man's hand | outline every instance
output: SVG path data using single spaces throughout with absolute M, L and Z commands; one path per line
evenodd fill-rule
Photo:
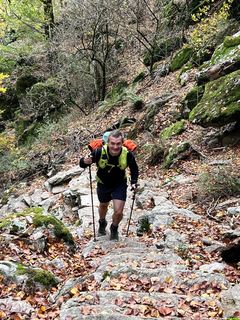
M 84 163 L 88 165 L 91 165 L 92 163 L 92 158 L 93 157 L 89 156 L 85 158 L 84 159 Z

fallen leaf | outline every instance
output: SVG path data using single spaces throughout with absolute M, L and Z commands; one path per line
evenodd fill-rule
M 73 287 L 70 291 L 71 294 L 74 295 L 78 294 L 78 292 L 79 292 L 77 287 Z

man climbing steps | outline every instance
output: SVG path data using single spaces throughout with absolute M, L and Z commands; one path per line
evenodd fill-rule
M 139 172 L 137 164 L 133 153 L 123 146 L 123 136 L 121 132 L 117 130 L 110 132 L 107 143 L 102 146 L 102 147 L 92 151 L 90 156 L 85 158 L 80 158 L 80 167 L 85 168 L 89 166 L 93 163 L 96 163 L 97 167 L 97 193 L 99 201 L 99 224 L 98 235 L 105 235 L 107 223 L 106 218 L 108 207 L 111 200 L 113 201 L 113 210 L 112 223 L 110 227 L 110 240 L 118 240 L 119 237 L 118 232 L 118 227 L 123 217 L 123 211 L 127 195 L 127 183 L 126 168 L 129 167 L 130 171 L 131 190 L 136 191 Z

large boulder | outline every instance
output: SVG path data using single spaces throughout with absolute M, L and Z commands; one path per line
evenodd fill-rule
M 209 82 L 205 87 L 205 91 L 203 96 L 201 100 L 194 109 L 190 112 L 189 116 L 189 120 L 193 122 L 193 123 L 197 123 L 203 126 L 221 126 L 235 121 L 239 118 L 240 114 L 240 69 L 225 76 L 213 81 Z
M 240 32 L 238 32 L 233 35 L 225 37 L 223 42 L 214 52 L 211 59 L 205 68 L 200 71 L 196 77 L 198 84 L 207 83 L 205 86 L 205 91 L 202 98 L 189 114 L 189 120 L 195 123 L 197 123 L 203 126 L 221 126 L 235 121 L 238 119 L 240 112 L 240 101 L 239 103 L 240 94 Z

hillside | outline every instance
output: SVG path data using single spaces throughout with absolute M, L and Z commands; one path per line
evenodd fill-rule
M 1 131 L 0 140 L 1 197 L 0 208 L 0 319 L 40 319 L 73 320 L 88 319 L 111 320 L 160 319 L 229 319 L 240 319 L 239 277 L 240 273 L 240 175 L 240 103 L 240 34 L 238 14 L 239 6 L 237 1 L 214 1 L 205 21 L 205 3 L 200 2 L 196 15 L 202 13 L 197 24 L 188 23 L 186 14 L 184 20 L 184 39 L 178 44 L 176 26 L 168 23 L 165 31 L 155 39 L 155 17 L 168 19 L 157 14 L 162 7 L 177 24 L 188 11 L 181 1 L 169 6 L 164 1 L 154 7 L 142 0 L 145 9 L 140 22 L 131 15 L 105 8 L 111 22 L 118 23 L 119 30 L 112 27 L 110 37 L 117 49 L 112 54 L 104 99 L 97 99 L 105 90 L 98 91 L 96 80 L 80 68 L 86 56 L 80 42 L 81 19 L 75 19 L 78 7 L 63 6 L 64 19 L 56 24 L 57 35 L 47 44 L 40 41 L 29 55 L 20 56 L 15 68 L 2 84 L 8 91 L 0 90 Z M 134 203 L 129 190 L 118 242 L 109 241 L 109 226 L 113 209 L 111 205 L 107 217 L 107 236 L 94 238 L 93 217 L 96 231 L 98 226 L 98 202 L 96 194 L 95 166 L 91 166 L 93 181 L 93 199 L 91 193 L 89 171 L 81 169 L 78 164 L 81 156 L 89 154 L 88 143 L 92 138 L 101 138 L 104 131 L 119 128 L 127 138 L 133 139 L 138 145 L 136 157 L 140 172 L 139 187 Z M 139 44 L 156 41 L 158 45 L 152 52 Z M 85 20 L 86 30 L 81 44 L 86 44 L 92 34 Z M 138 23 L 142 36 L 140 43 L 131 28 Z M 201 45 L 193 37 L 194 29 L 200 31 Z M 135 7 L 130 0 L 129 12 L 135 13 Z M 206 23 L 208 27 L 209 38 L 204 39 Z M 167 46 L 169 39 L 173 39 L 174 49 Z M 128 236 L 127 231 L 131 209 L 132 217 Z M 90 21 L 97 21 L 91 10 Z M 101 33 L 106 37 L 107 28 Z M 166 40 L 162 54 L 162 43 Z M 194 1 L 186 2 L 190 6 Z M 17 41 L 15 45 L 23 45 Z

